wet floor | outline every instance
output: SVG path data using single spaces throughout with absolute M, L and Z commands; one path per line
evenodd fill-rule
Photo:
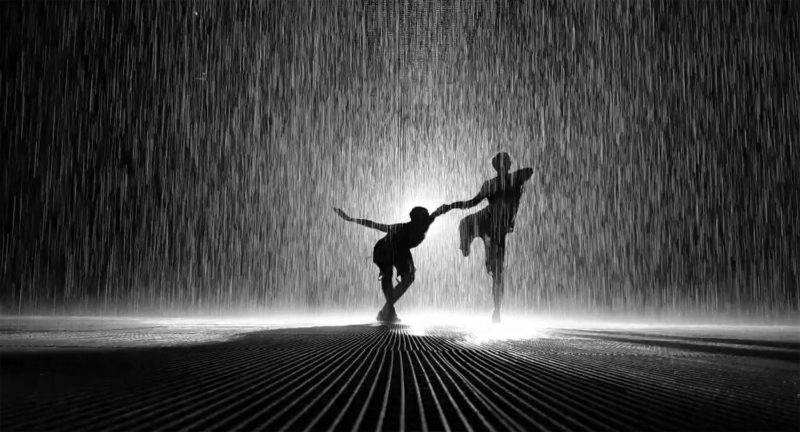
M 408 323 L 389 327 L 370 324 L 301 327 L 287 321 L 266 330 L 254 330 L 255 323 L 229 321 L 224 334 L 241 325 L 239 336 L 169 344 L 155 343 L 102 348 L 98 344 L 46 349 L 42 346 L 13 347 L 6 336 L 0 349 L 2 412 L 0 427 L 4 430 L 100 429 L 279 430 L 338 429 L 429 430 L 709 430 L 796 430 L 800 403 L 800 345 L 790 327 L 737 328 L 732 326 L 606 328 L 599 326 L 580 328 L 415 325 Z M 139 326 L 117 323 L 102 330 L 132 340 L 144 333 Z M 185 320 L 180 334 L 198 333 Z

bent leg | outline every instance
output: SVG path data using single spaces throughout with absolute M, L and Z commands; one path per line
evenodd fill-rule
M 397 302 L 404 294 L 414 281 L 415 279 L 415 273 L 413 269 L 412 270 L 404 273 L 400 274 L 401 281 L 395 286 L 393 296 L 393 303 Z
M 387 303 L 393 303 L 393 299 L 392 278 L 393 274 L 392 267 L 388 265 L 388 270 L 385 269 L 381 270 L 380 276 L 381 289 L 383 293 Z
M 396 255 L 394 265 L 396 268 L 401 281 L 394 287 L 392 301 L 392 305 L 399 300 L 414 281 L 415 279 L 415 268 L 412 256 L 409 250 L 399 251 Z
M 375 262 L 380 270 L 379 278 L 382 292 L 383 292 L 386 302 L 383 307 L 379 312 L 377 318 L 378 321 L 382 321 L 386 320 L 388 308 L 387 305 L 391 305 L 393 302 L 393 290 L 392 283 L 393 269 L 391 264 Z
M 400 277 L 400 281 L 393 289 L 389 286 L 390 295 L 386 295 L 386 302 L 382 310 L 382 314 L 390 321 L 396 321 L 398 320 L 394 305 L 405 293 L 415 279 L 415 269 L 412 257 L 409 250 L 395 255 L 395 260 L 394 264 Z
M 400 274 L 400 282 L 392 289 L 391 284 L 387 285 L 383 283 L 382 284 L 386 301 L 378 316 L 378 321 L 384 321 L 395 322 L 399 321 L 395 310 L 394 305 L 403 295 L 413 282 L 414 282 L 415 278 L 413 271 Z
M 469 216 L 462 219 L 459 224 L 459 229 L 460 249 L 463 256 L 467 257 L 470 253 L 470 247 L 473 240 L 475 236 L 475 228 L 474 217 L 469 217 Z
M 393 296 L 392 284 L 393 270 L 393 252 L 390 244 L 384 239 L 377 241 L 373 250 L 373 261 L 380 271 L 379 276 L 381 288 L 387 303 L 391 303 Z
M 486 226 L 490 219 L 489 215 L 485 209 L 462 218 L 459 224 L 459 231 L 460 249 L 464 257 L 469 257 L 471 244 L 476 237 L 481 237 L 483 232 L 485 232 L 487 228 Z

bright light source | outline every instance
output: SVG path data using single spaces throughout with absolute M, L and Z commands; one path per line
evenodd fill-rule
M 404 323 L 409 326 L 407 331 L 413 335 L 423 336 L 435 333 L 443 328 L 462 333 L 467 342 L 480 343 L 508 340 L 531 339 L 547 337 L 547 325 L 542 321 L 512 317 L 504 319 L 502 323 L 492 323 L 487 315 L 478 316 L 466 314 L 451 314 L 434 313 L 430 314 L 412 314 L 404 318 Z
M 429 213 L 433 213 L 440 205 L 446 204 L 444 201 L 435 199 L 424 193 L 414 193 L 404 200 L 399 212 L 398 220 L 404 222 L 410 220 L 409 214 L 414 207 L 424 207 Z M 426 236 L 428 237 L 435 236 L 443 230 L 444 223 L 440 220 L 432 224 L 429 229 Z
M 68 347 L 86 347 L 163 346 L 227 340 L 251 332 L 280 329 L 320 327 L 377 326 L 373 313 L 350 313 L 307 313 L 262 315 L 229 317 L 160 317 L 156 318 L 134 317 L 0 317 L 0 327 L 4 328 L 0 340 L 0 349 L 34 349 Z M 457 314 L 438 311 L 402 313 L 402 324 L 391 329 L 418 336 L 434 336 L 441 335 L 469 344 L 565 337 L 559 330 L 574 330 L 629 331 L 652 336 L 696 334 L 719 337 L 752 337 L 757 339 L 797 341 L 797 326 L 714 324 L 678 324 L 608 321 L 586 318 L 568 318 L 503 314 L 503 323 L 493 324 L 489 311 Z M 343 335 L 349 330 L 342 328 Z

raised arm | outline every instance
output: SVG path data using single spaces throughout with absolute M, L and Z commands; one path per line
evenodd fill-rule
M 533 174 L 533 169 L 531 168 L 525 168 L 518 170 L 512 174 L 515 178 L 515 180 L 519 181 L 520 182 L 524 182 L 529 180 Z
M 356 219 L 351 217 L 344 212 L 338 208 L 334 208 L 334 210 L 340 217 L 346 221 L 355 223 L 384 232 L 389 232 L 391 225 L 382 224 L 366 219 Z

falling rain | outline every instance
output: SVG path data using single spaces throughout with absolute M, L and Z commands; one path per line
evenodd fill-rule
M 800 310 L 798 89 L 800 15 L 794 2 L 575 2 L 369 1 L 7 2 L 1 3 L 0 138 L 0 312 L 4 314 L 161 314 L 376 308 L 382 302 L 371 247 L 382 234 L 342 222 L 331 208 L 385 223 L 406 222 L 410 208 L 420 205 L 431 211 L 441 204 L 472 197 L 494 173 L 489 160 L 499 150 L 511 154 L 515 168 L 533 167 L 507 247 L 505 305 L 523 313 L 637 314 L 650 316 L 727 315 L 771 320 Z M 406 309 L 488 310 L 491 280 L 483 268 L 483 248 L 476 242 L 468 259 L 458 252 L 458 220 L 468 213 L 456 210 L 438 219 L 415 253 L 417 280 L 402 302 Z

